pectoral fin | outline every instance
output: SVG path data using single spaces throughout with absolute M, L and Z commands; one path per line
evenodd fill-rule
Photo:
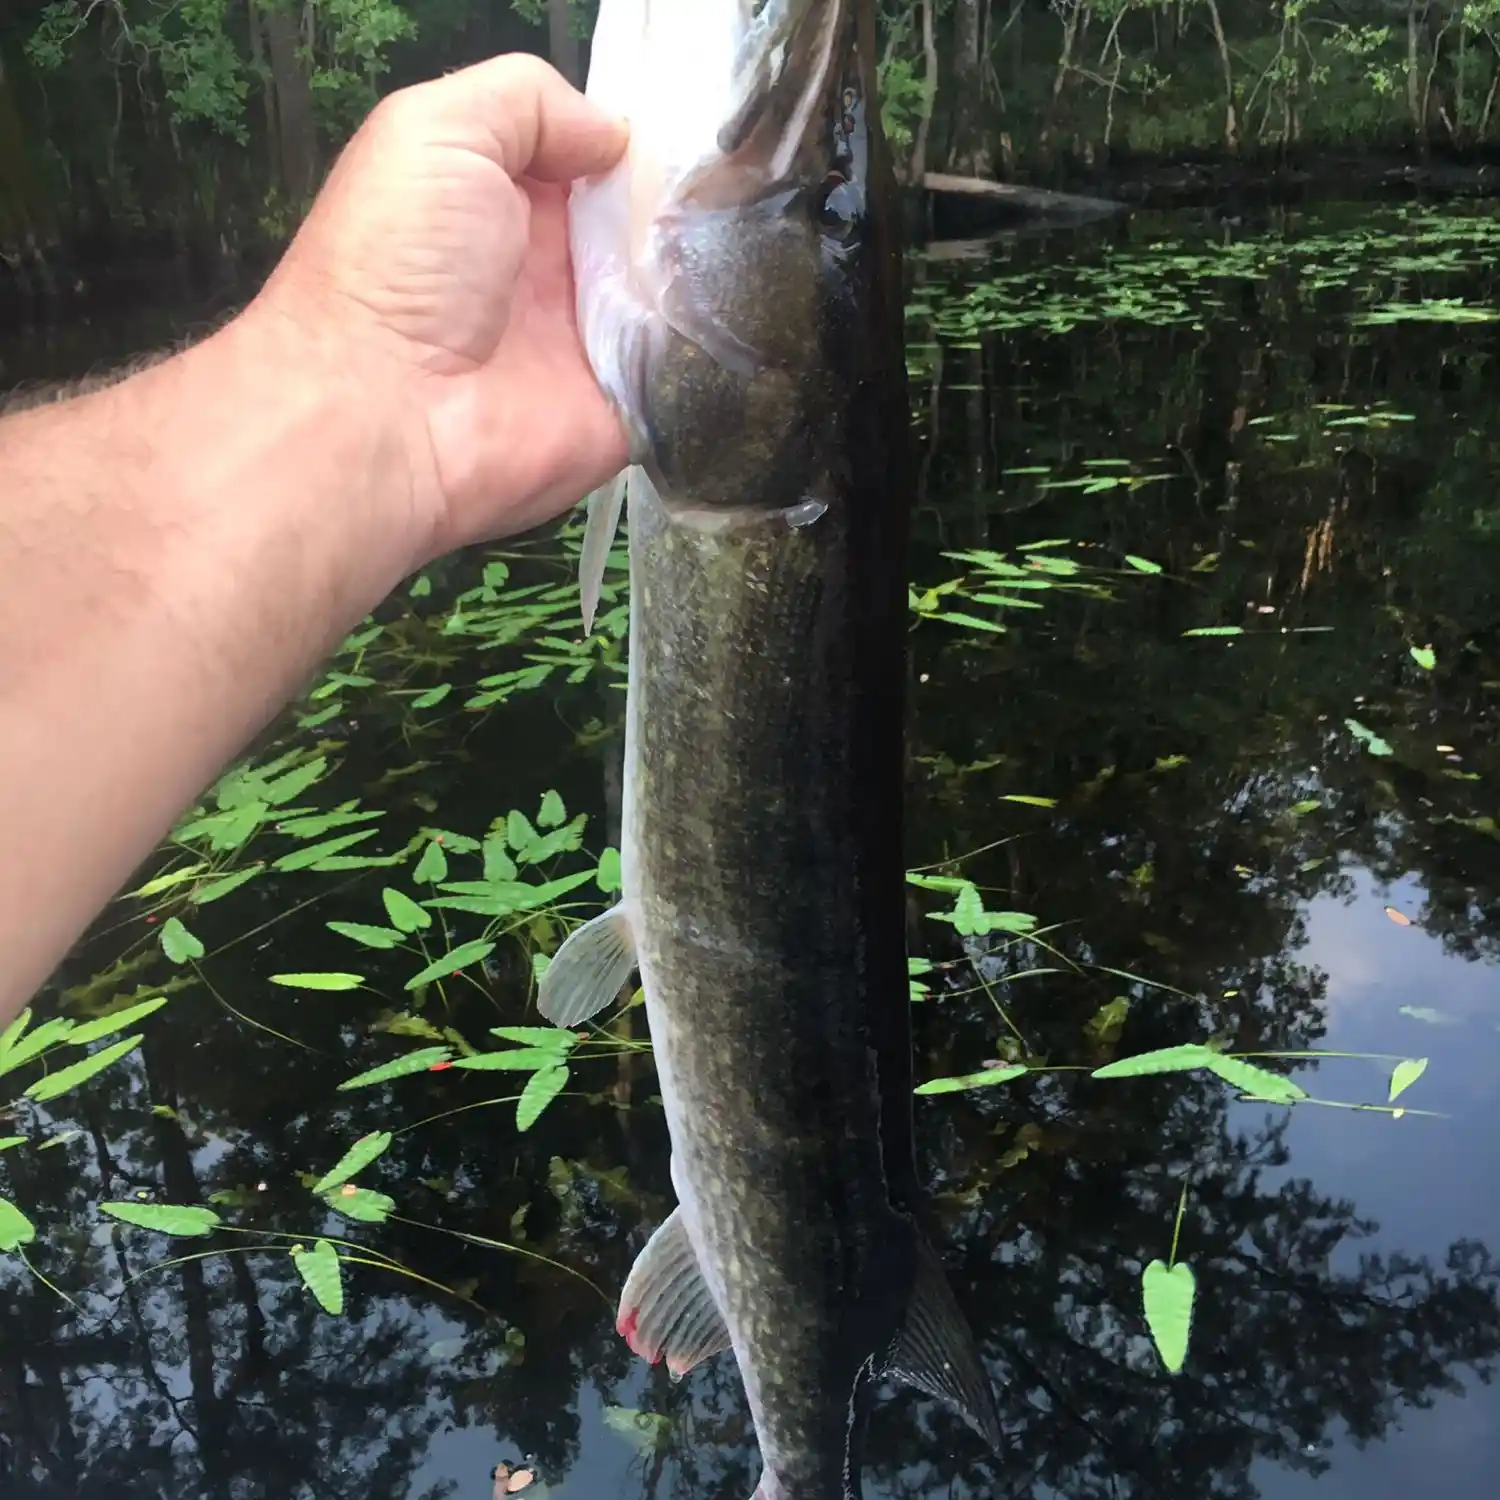
M 561 1027 L 578 1026 L 614 1001 L 636 964 L 634 941 L 624 907 L 619 904 L 575 930 L 565 941 L 543 975 L 539 986 L 538 1009 L 546 1019 Z
M 580 560 L 580 577 L 584 631 L 591 632 L 598 604 L 603 577 L 609 553 L 618 529 L 630 472 L 627 468 L 607 484 L 589 495 L 587 505 L 587 519 Z
M 999 1453 L 1003 1437 L 991 1387 L 970 1330 L 953 1297 L 944 1272 L 930 1248 L 924 1244 L 920 1247 L 916 1280 L 904 1328 L 888 1367 L 888 1374 L 950 1405 Z
M 665 1360 L 673 1379 L 679 1379 L 698 1364 L 731 1346 L 728 1330 L 703 1277 L 678 1208 L 659 1227 L 637 1259 L 622 1291 L 616 1328 L 634 1351 L 653 1364 Z

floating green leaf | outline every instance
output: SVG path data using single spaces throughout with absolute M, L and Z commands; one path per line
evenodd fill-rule
M 556 1064 L 562 1054 L 558 1048 L 549 1047 L 526 1047 L 482 1053 L 456 1059 L 454 1067 L 480 1071 L 528 1071 Z
M 619 850 L 608 846 L 600 857 L 596 879 L 600 890 L 606 893 L 612 893 L 619 890 L 621 885 L 621 867 Z
M 492 1035 L 530 1047 L 544 1048 L 556 1052 L 566 1052 L 576 1047 L 578 1039 L 575 1033 L 563 1028 L 544 1026 L 502 1026 L 490 1029 Z
M 0 1197 L 0 1251 L 12 1252 L 35 1239 L 35 1226 L 23 1212 L 7 1200 Z
M 931 1095 L 962 1091 L 1003 1083 L 1027 1073 L 1029 1069 L 1023 1065 L 1015 1064 L 991 1068 L 969 1074 L 937 1078 L 924 1083 L 915 1089 L 915 1093 L 921 1095 Z
M 453 691 L 452 683 L 444 683 L 421 694 L 412 701 L 411 708 L 416 709 L 427 709 L 438 705 Z
M 345 1217 L 363 1222 L 383 1223 L 395 1209 L 395 1201 L 388 1196 L 370 1189 L 354 1187 L 348 1184 L 320 1196 L 327 1205 Z
M 1354 718 L 1346 718 L 1345 725 L 1353 736 L 1364 744 L 1370 753 L 1378 757 L 1388 757 L 1393 755 L 1393 750 L 1389 743 Z
M 37 1079 L 24 1092 L 24 1096 L 43 1103 L 57 1097 L 84 1083 L 136 1048 L 143 1039 L 139 1034 L 125 1039 L 86 1057 L 75 1063 Z
M 452 1056 L 452 1049 L 447 1046 L 433 1046 L 417 1050 L 348 1079 L 337 1086 L 341 1091 L 370 1086 L 431 1069 L 434 1065 L 449 1060 Z
M 1196 1290 L 1195 1279 L 1190 1267 L 1182 1261 L 1170 1267 L 1158 1258 L 1146 1266 L 1142 1278 L 1143 1305 L 1147 1325 L 1159 1354 L 1168 1370 L 1176 1375 L 1183 1368 L 1189 1342 Z
M 555 1063 L 534 1073 L 523 1090 L 517 1104 L 517 1127 L 520 1132 L 528 1131 L 555 1097 L 564 1089 L 569 1079 L 570 1071 L 565 1064 Z
M 299 1245 L 292 1250 L 293 1262 L 303 1282 L 322 1308 L 331 1315 L 340 1316 L 344 1309 L 344 1294 L 339 1254 L 328 1240 L 319 1239 L 310 1251 Z
M 1289 1079 L 1268 1070 L 1222 1053 L 1211 1052 L 1212 1061 L 1204 1064 L 1227 1082 L 1258 1098 L 1280 1103 L 1288 1103 L 1307 1098 L 1306 1092 Z
M 203 861 L 199 861 L 191 865 L 163 874 L 148 881 L 135 890 L 126 894 L 136 898 L 148 898 L 197 878 L 209 866 Z
M 1184 1044 L 1152 1051 L 1112 1062 L 1094 1070 L 1092 1076 L 1096 1078 L 1121 1078 L 1213 1067 L 1220 1054 L 1200 1044 Z
M 468 965 L 480 961 L 489 955 L 496 947 L 495 941 L 479 939 L 465 943 L 429 964 L 406 982 L 405 988 L 409 991 L 436 980 L 456 973 Z
M 394 929 L 330 920 L 326 925 L 332 931 L 370 948 L 387 950 L 399 947 L 404 934 Z
M 314 991 L 347 991 L 360 988 L 365 982 L 363 976 L 351 973 L 336 972 L 307 972 L 276 974 L 269 976 L 270 982 L 284 987 Z
M 316 1193 L 324 1193 L 348 1181 L 387 1150 L 393 1138 L 388 1131 L 376 1131 L 363 1136 L 352 1145 L 338 1163 L 315 1184 L 312 1191 Z
M 392 924 L 402 933 L 412 933 L 431 926 L 433 919 L 431 913 L 400 891 L 386 886 L 382 891 L 382 900 Z
M 1391 1073 L 1388 1098 L 1390 1102 L 1394 1102 L 1396 1098 L 1420 1078 L 1428 1067 L 1429 1059 L 1425 1058 L 1405 1059 L 1398 1063 Z
M 671 1430 L 671 1418 L 661 1414 L 614 1406 L 604 1406 L 603 1418 L 606 1425 L 642 1454 L 657 1451 Z
M 196 905 L 201 906 L 218 900 L 264 873 L 264 865 L 256 864 L 199 887 L 192 892 L 189 899 Z
M 1158 574 L 1163 571 L 1161 565 L 1147 559 L 1133 555 L 1126 555 L 1125 560 L 1130 566 L 1140 572 L 1148 574 Z
M 1321 809 L 1323 803 L 1318 799 L 1305 799 L 1294 804 L 1290 807 L 1289 812 L 1293 817 L 1300 817 Z
M 218 1214 L 209 1208 L 125 1201 L 100 1204 L 103 1213 L 129 1224 L 171 1236 L 188 1238 L 205 1236 L 213 1232 L 222 1222 Z
M 556 828 L 566 821 L 566 808 L 561 796 L 554 790 L 549 790 L 543 796 L 536 821 L 537 827 L 541 829 Z
M 1436 655 L 1432 648 L 1412 646 L 1410 650 L 1410 655 L 1417 665 L 1429 672 L 1435 669 L 1436 662 Z
M 0 1151 L 8 1150 L 28 1143 L 28 1137 L 17 1135 L 0 1137 Z
M 378 829 L 366 829 L 353 833 L 339 836 L 297 849 L 275 860 L 273 864 L 274 869 L 281 872 L 294 872 L 311 868 L 326 859 L 376 836 Z
M 159 939 L 162 950 L 173 964 L 182 965 L 194 959 L 201 958 L 205 952 L 204 945 L 178 918 L 172 917 L 162 926 Z
M 1183 632 L 1183 637 L 1228 637 L 1239 636 L 1245 633 L 1244 628 L 1239 626 L 1215 626 L 1211 627 L 1200 627 L 1187 630 Z
M 114 1011 L 77 1026 L 69 1031 L 64 1039 L 67 1045 L 74 1046 L 86 1045 L 127 1028 L 166 1005 L 168 1000 L 164 996 L 151 999 Z
M 419 883 L 436 884 L 446 879 L 448 872 L 448 861 L 442 845 L 432 840 L 427 846 L 412 876 Z

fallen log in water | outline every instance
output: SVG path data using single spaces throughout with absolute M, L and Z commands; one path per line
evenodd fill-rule
M 1125 211 L 1127 206 L 1116 201 L 955 174 L 926 172 L 916 192 L 920 200 L 922 222 L 929 238 L 969 237 L 987 230 L 1041 223 L 1059 226 L 1074 226 L 1092 222 Z

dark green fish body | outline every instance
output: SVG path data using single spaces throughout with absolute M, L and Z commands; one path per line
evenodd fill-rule
M 619 1327 L 637 1351 L 680 1374 L 711 1354 L 733 1349 L 763 1452 L 763 1500 L 842 1500 L 858 1495 L 856 1431 L 871 1383 L 893 1374 L 948 1400 L 997 1443 L 994 1404 L 970 1337 L 922 1233 L 911 1123 L 912 1080 L 901 815 L 908 457 L 896 196 L 875 107 L 873 7 L 850 0 L 775 0 L 751 10 L 784 59 L 815 58 L 821 70 L 799 80 L 788 60 L 756 110 L 755 93 L 654 219 L 655 321 L 625 333 L 626 353 L 600 354 L 586 289 L 580 304 L 594 362 L 637 434 L 630 488 L 631 639 L 620 905 L 571 937 L 543 981 L 543 1014 L 572 1025 L 613 999 L 633 965 L 640 969 L 669 1130 L 678 1207 L 641 1254 L 622 1294 Z

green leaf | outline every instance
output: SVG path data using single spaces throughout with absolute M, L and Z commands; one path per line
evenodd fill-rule
M 548 1047 L 527 1047 L 482 1053 L 457 1059 L 454 1067 L 482 1071 L 528 1071 L 556 1064 L 561 1056 L 559 1049 Z
M 1057 807 L 1057 799 L 1046 797 L 1017 794 L 1003 794 L 1000 800 L 1024 805 L 1050 809 Z
M 412 933 L 431 926 L 433 921 L 431 914 L 401 891 L 386 886 L 382 891 L 382 901 L 393 926 L 403 933 Z
M 452 691 L 454 686 L 450 683 L 444 683 L 421 694 L 411 702 L 412 709 L 426 709 L 439 705 Z
M 31 1008 L 27 1007 L 21 1011 L 0 1035 L 0 1059 L 4 1059 L 27 1029 L 32 1016 Z
M 56 1072 L 45 1075 L 31 1084 L 24 1092 L 25 1097 L 41 1102 L 53 1099 L 85 1082 L 137 1047 L 143 1039 L 139 1034 L 122 1040 Z
M 517 1129 L 523 1133 L 528 1131 L 555 1097 L 564 1089 L 569 1079 L 570 1071 L 566 1065 L 558 1063 L 540 1070 L 533 1075 L 524 1088 L 517 1104 Z
M 331 1315 L 340 1316 L 344 1309 L 344 1292 L 338 1252 L 329 1241 L 320 1238 L 310 1251 L 299 1245 L 291 1251 L 294 1264 L 303 1282 L 322 1308 Z
M 1390 757 L 1395 753 L 1389 743 L 1354 718 L 1346 718 L 1345 725 L 1352 735 L 1363 743 L 1371 754 L 1380 757 Z
M 959 891 L 952 914 L 953 923 L 957 932 L 964 935 L 978 935 L 983 931 L 985 913 L 983 901 L 976 886 L 967 881 Z
M 433 840 L 427 846 L 417 866 L 413 877 L 417 882 L 435 885 L 447 878 L 448 870 L 448 861 L 442 846 Z
M 433 1046 L 414 1051 L 351 1078 L 338 1085 L 339 1090 L 343 1091 L 370 1086 L 390 1080 L 428 1070 L 436 1064 L 451 1059 L 452 1049 L 447 1046 Z
M 1417 665 L 1429 672 L 1435 668 L 1436 662 L 1435 652 L 1429 647 L 1420 647 L 1412 646 L 1410 650 L 1410 655 Z
M 216 901 L 264 873 L 264 865 L 256 864 L 214 881 L 198 888 L 190 894 L 190 900 L 196 905 L 201 906 Z
M 24 1213 L 7 1200 L 0 1198 L 0 1251 L 11 1252 L 34 1240 L 36 1233 L 35 1226 Z
M 1321 809 L 1323 803 L 1318 799 L 1305 799 L 1295 804 L 1288 810 L 1293 817 L 1300 817 Z
M 1213 1060 L 1206 1064 L 1214 1073 L 1229 1083 L 1258 1098 L 1280 1103 L 1288 1103 L 1307 1098 L 1305 1090 L 1287 1078 L 1240 1059 L 1216 1052 L 1211 1054 Z
M 380 1223 L 385 1221 L 394 1210 L 396 1202 L 385 1194 L 364 1188 L 351 1188 L 348 1184 L 322 1195 L 324 1203 L 345 1217 L 364 1222 Z
M 8 1150 L 27 1143 L 29 1138 L 25 1136 L 13 1135 L 11 1136 L 0 1137 L 0 1151 Z
M 960 611 L 946 611 L 933 614 L 931 618 L 968 628 L 999 634 L 1008 632 L 1005 625 Z
M 1025 1065 L 1013 1064 L 988 1069 L 968 1074 L 933 1079 L 917 1087 L 914 1092 L 920 1095 L 931 1095 L 963 1091 L 1006 1082 L 1027 1073 L 1028 1069 Z
M 578 1039 L 574 1032 L 563 1028 L 547 1026 L 502 1026 L 490 1029 L 492 1035 L 527 1046 L 549 1049 L 555 1052 L 567 1052 L 576 1046 Z
M 671 1428 L 671 1418 L 666 1415 L 614 1406 L 604 1406 L 603 1418 L 606 1425 L 642 1454 L 651 1453 L 660 1448 Z
M 555 790 L 549 790 L 543 796 L 536 821 L 538 828 L 546 829 L 560 826 L 566 819 L 565 803 Z
M 330 857 L 376 836 L 380 830 L 371 828 L 321 841 L 295 850 L 275 860 L 271 868 L 283 872 L 293 872 L 307 869 Z
M 1147 559 L 1133 555 L 1126 555 L 1125 560 L 1131 567 L 1142 573 L 1151 574 L 1159 574 L 1163 571 L 1161 565 Z
M 148 881 L 134 891 L 127 893 L 130 897 L 145 898 L 156 895 L 183 883 L 196 879 L 208 866 L 206 862 L 200 861 L 191 865 L 162 875 Z
M 363 976 L 351 973 L 335 972 L 301 972 L 269 975 L 270 982 L 285 987 L 313 991 L 348 991 L 360 988 L 365 982 Z
M 1420 1078 L 1428 1067 L 1429 1059 L 1407 1059 L 1398 1063 L 1391 1073 L 1388 1098 L 1392 1103 L 1403 1092 Z
M 164 953 L 173 964 L 182 965 L 193 959 L 201 958 L 205 952 L 202 942 L 183 925 L 179 918 L 171 917 L 162 927 L 160 934 L 160 944 Z
M 328 768 L 326 757 L 320 756 L 264 786 L 262 796 L 265 801 L 273 806 L 283 805 L 292 801 L 324 775 Z
M 517 866 L 507 853 L 505 832 L 502 828 L 493 832 L 483 841 L 482 848 L 484 884 L 488 885 L 516 881 L 518 874 Z
M 421 598 L 430 596 L 432 589 L 432 585 L 430 577 L 424 573 L 415 578 L 408 591 L 409 597 L 414 598 Z
M 1092 1072 L 1093 1078 L 1120 1078 L 1212 1067 L 1220 1054 L 1200 1044 L 1185 1044 L 1136 1055 L 1104 1065 Z
M 506 826 L 508 840 L 512 849 L 521 854 L 538 841 L 539 835 L 521 812 L 513 810 L 507 815 Z
M 313 1186 L 312 1191 L 319 1194 L 324 1193 L 348 1181 L 387 1150 L 393 1138 L 389 1132 L 377 1131 L 363 1136 L 352 1145 L 338 1163 Z
M 222 1221 L 217 1213 L 207 1207 L 170 1205 L 127 1201 L 100 1204 L 102 1212 L 125 1223 L 172 1236 L 188 1238 L 206 1236 L 219 1227 Z
M 406 982 L 405 988 L 410 991 L 430 982 L 453 974 L 472 963 L 480 961 L 496 948 L 495 941 L 479 939 L 464 943 L 428 965 Z
M 1194 1275 L 1187 1263 L 1180 1262 L 1170 1267 L 1157 1258 L 1146 1266 L 1142 1278 L 1143 1305 L 1147 1325 L 1163 1363 L 1171 1373 L 1178 1373 L 1184 1364 L 1190 1335 L 1196 1288 Z
M 107 1014 L 72 1029 L 65 1038 L 66 1044 L 72 1046 L 86 1045 L 125 1029 L 168 1004 L 166 997 L 157 997 Z
M 1183 637 L 1224 637 L 1239 636 L 1245 633 L 1243 627 L 1237 626 L 1215 626 L 1190 629 L 1183 632 Z
M 326 925 L 331 931 L 371 948 L 388 950 L 398 947 L 402 941 L 403 935 L 400 931 L 388 928 L 336 921 L 329 921 Z
M 596 878 L 600 890 L 608 894 L 618 891 L 621 886 L 621 864 L 619 851 L 613 847 L 607 847 L 600 858 Z
M 0 1075 L 10 1072 L 30 1061 L 51 1047 L 64 1041 L 74 1029 L 74 1022 L 68 1017 L 57 1017 L 41 1024 L 0 1053 Z M 19 1020 L 30 1015 L 29 1009 L 10 1029 L 15 1030 Z
M 353 811 L 353 803 L 329 813 L 307 816 L 297 816 L 289 817 L 275 825 L 277 832 L 300 839 L 318 837 L 335 829 L 377 821 L 384 816 L 383 810 Z

